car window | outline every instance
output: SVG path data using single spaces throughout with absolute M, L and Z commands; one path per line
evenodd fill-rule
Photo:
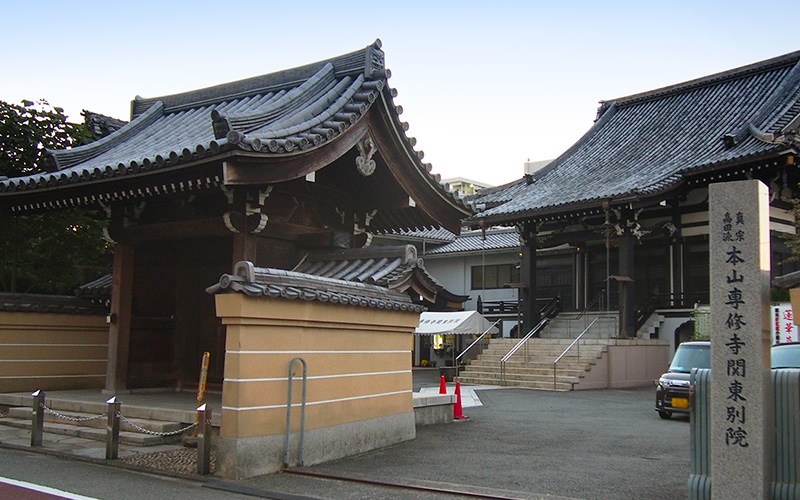
M 692 368 L 710 368 L 710 347 L 707 345 L 682 345 L 677 349 L 669 370 L 672 372 L 691 373 Z

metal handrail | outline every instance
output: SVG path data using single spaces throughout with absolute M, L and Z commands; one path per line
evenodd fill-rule
M 475 345 L 482 340 L 484 336 L 488 334 L 496 325 L 502 321 L 501 319 L 498 319 L 484 332 L 464 350 L 456 357 L 456 362 L 463 356 Z
M 600 304 L 600 310 L 603 311 L 603 300 L 605 292 L 605 288 L 595 295 L 586 306 L 575 319 L 581 319 L 586 313 L 592 309 L 592 307 L 598 303 Z
M 554 315 L 558 310 L 560 299 L 559 297 L 554 297 L 541 309 L 541 318 L 538 324 L 532 329 L 502 358 L 500 363 L 501 373 L 501 385 L 506 385 L 506 379 L 505 375 L 506 369 L 505 365 L 508 359 L 512 356 L 524 345 L 526 348 L 526 356 L 525 361 L 527 362 L 528 358 L 527 353 L 527 341 L 533 336 L 540 332 L 550 321 L 550 316 Z
M 544 316 L 536 326 L 524 337 L 502 358 L 500 363 L 501 373 L 501 385 L 506 385 L 506 377 L 505 375 L 506 369 L 505 365 L 508 359 L 512 356 L 534 335 L 543 329 L 549 322 L 550 318 Z M 526 352 L 526 362 L 527 360 L 527 350 Z
M 580 340 L 587 331 L 598 321 L 599 317 L 596 317 L 583 331 L 556 359 L 553 364 L 554 376 L 554 390 L 557 386 L 556 377 L 557 368 L 557 364 L 576 343 L 578 343 L 578 350 L 577 348 L 578 356 L 578 360 L 580 363 L 579 342 Z
M 586 306 L 576 317 L 572 318 L 565 318 L 567 325 L 567 335 L 571 334 L 572 328 L 572 323 L 581 320 L 585 316 L 587 312 L 590 312 L 595 305 L 599 303 L 600 305 L 600 312 L 603 312 L 603 301 L 605 292 L 604 288 L 593 297 Z

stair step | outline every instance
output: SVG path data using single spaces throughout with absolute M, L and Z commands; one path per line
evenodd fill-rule
M 43 426 L 44 432 L 49 433 L 72 436 L 99 441 L 106 441 L 106 430 L 102 429 L 50 422 L 45 422 Z M 124 431 L 120 430 L 119 438 L 121 443 L 133 446 L 151 446 L 180 441 L 182 437 L 181 435 L 169 436 L 157 436 L 135 432 Z M 0 418 L 0 425 L 26 429 L 30 430 L 31 426 L 30 418 L 27 420 L 5 417 L 7 418 Z
M 572 390 L 572 384 L 570 383 L 557 382 L 554 388 L 553 381 L 529 382 L 522 381 L 506 380 L 506 386 L 513 387 L 518 387 L 532 389 L 552 390 L 561 391 L 568 391 Z M 459 377 L 459 382 L 467 384 L 486 385 L 497 385 L 497 381 L 475 377 Z
M 503 385 L 538 389 L 571 391 L 609 349 L 609 337 L 616 333 L 614 326 L 616 313 L 610 315 L 598 321 L 593 328 L 597 328 L 597 333 L 588 332 L 577 344 L 572 345 L 576 336 L 592 321 L 593 317 L 586 316 L 579 322 L 569 323 L 558 318 L 552 321 L 542 333 L 541 337 L 532 338 L 505 363 L 505 377 Z M 465 383 L 476 384 L 500 385 L 502 359 L 512 349 L 520 343 L 521 339 L 498 338 L 491 340 L 478 356 L 460 373 L 458 380 Z M 553 364 L 560 356 L 554 382 Z
M 547 377 L 553 378 L 553 370 L 537 369 L 508 369 L 507 367 L 506 372 L 507 376 L 514 375 L 529 375 Z M 556 376 L 573 377 L 582 377 L 586 373 L 586 369 L 557 369 Z M 460 372 L 463 374 L 488 373 L 495 373 L 499 374 L 499 370 L 492 367 L 487 367 L 479 366 Z
M 521 383 L 543 383 L 553 385 L 553 379 L 552 375 L 548 376 L 524 375 L 512 375 L 506 374 L 505 380 L 507 384 L 513 381 Z M 463 373 L 459 376 L 459 380 L 476 379 L 491 381 L 488 385 L 502 385 L 500 375 L 492 373 L 480 372 L 476 373 Z M 559 376 L 555 378 L 557 383 L 572 384 L 579 382 L 579 377 L 569 377 Z
M 105 413 L 101 414 L 90 414 L 78 412 L 54 410 L 68 419 L 60 418 L 59 416 L 47 411 L 44 414 L 44 421 L 68 425 L 96 428 L 105 430 L 107 425 L 107 417 Z M 162 433 L 167 432 L 173 432 L 185 427 L 180 422 L 169 422 L 157 420 L 150 420 L 134 418 L 130 418 L 126 417 L 127 420 L 140 427 L 149 431 Z M 8 417 L 23 420 L 31 420 L 31 408 L 27 407 L 13 407 L 8 409 Z M 134 430 L 134 428 L 124 421 L 121 421 L 121 430 Z

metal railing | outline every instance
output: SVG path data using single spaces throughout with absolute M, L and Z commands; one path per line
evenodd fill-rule
M 556 296 L 541 310 L 541 318 L 538 324 L 532 329 L 515 345 L 508 352 L 500 361 L 500 379 L 501 385 L 506 385 L 506 363 L 520 348 L 525 347 L 525 363 L 528 359 L 528 349 L 527 344 L 528 340 L 543 330 L 549 324 L 551 317 L 558 310 L 559 300 Z
M 470 349 L 481 341 L 496 325 L 502 321 L 501 319 L 498 319 L 485 331 L 476 339 L 465 349 L 454 359 L 457 363 Z
M 605 290 L 602 290 L 593 297 L 582 311 L 578 315 L 573 318 L 564 318 L 567 325 L 567 335 L 571 335 L 573 322 L 584 320 L 583 319 L 586 313 L 592 311 L 594 307 L 599 306 L 597 310 L 600 312 L 604 312 L 604 308 Z
M 298 465 L 302 468 L 304 461 L 304 441 L 306 408 L 307 386 L 307 366 L 306 362 L 303 358 L 297 357 L 291 360 L 289 364 L 288 385 L 287 410 L 284 455 L 284 468 L 290 467 L 290 443 L 291 423 L 293 376 L 293 364 L 298 361 L 302 364 L 302 389 L 301 416 L 299 440 Z
M 599 317 L 597 317 L 585 328 L 581 334 L 576 337 L 573 341 L 556 359 L 553 364 L 553 372 L 554 390 L 557 386 L 557 365 L 560 360 L 564 357 L 571 348 L 577 344 L 577 356 L 579 364 L 580 362 L 580 355 L 579 342 L 581 339 L 597 321 L 598 321 Z

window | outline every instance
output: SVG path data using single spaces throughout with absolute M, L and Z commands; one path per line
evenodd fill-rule
M 516 283 L 520 281 L 520 274 L 519 269 L 516 264 L 502 264 L 498 265 L 473 266 L 471 270 L 471 289 L 473 290 L 501 288 L 509 283 Z

